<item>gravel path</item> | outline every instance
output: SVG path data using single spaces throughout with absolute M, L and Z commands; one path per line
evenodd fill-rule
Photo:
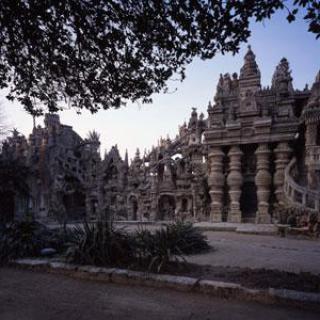
M 248 235 L 231 232 L 215 232 L 211 231 L 206 233 L 210 243 L 213 246 L 214 250 L 208 253 L 189 257 L 188 261 L 195 263 L 204 265 L 208 264 L 214 266 L 227 266 L 249 268 L 256 268 L 275 269 L 283 271 L 293 272 L 297 273 L 302 272 L 310 272 L 316 274 L 320 274 L 320 240 L 307 240 L 288 238 L 282 238 L 278 236 Z

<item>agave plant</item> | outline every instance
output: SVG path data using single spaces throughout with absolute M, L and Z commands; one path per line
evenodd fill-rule
M 86 222 L 73 228 L 70 232 L 69 248 L 68 248 L 66 256 L 70 261 L 81 264 L 104 265 L 120 265 L 128 263 L 133 257 L 133 253 L 129 237 L 124 231 L 113 229 L 108 222 L 103 221 L 99 221 L 95 223 L 90 223 Z
M 181 253 L 188 255 L 191 254 L 195 254 L 203 252 L 208 251 L 210 247 L 207 241 L 206 237 L 200 230 L 195 227 L 189 222 L 176 222 L 167 226 L 167 231 L 171 239 L 175 241 L 175 245 L 178 250 L 177 252 L 174 251 L 174 253 Z
M 176 222 L 154 232 L 146 229 L 141 229 L 135 232 L 132 236 L 136 257 L 141 265 L 147 262 L 149 271 L 150 270 L 159 272 L 166 268 L 173 262 L 178 262 L 185 261 L 184 255 L 199 253 L 208 250 L 209 246 L 205 236 L 190 223 L 180 222 Z
M 69 248 L 67 252 L 67 257 L 70 261 L 81 264 L 86 264 L 110 266 L 124 266 L 129 267 L 134 265 L 146 268 L 150 271 L 154 271 L 159 272 L 165 269 L 174 262 L 186 261 L 183 255 L 200 252 L 209 248 L 208 244 L 204 235 L 190 224 L 179 222 L 160 229 L 153 232 L 145 228 L 129 234 L 122 230 L 115 229 L 111 222 L 101 220 L 95 223 L 89 223 L 85 222 L 81 225 L 75 227 L 71 230 Z

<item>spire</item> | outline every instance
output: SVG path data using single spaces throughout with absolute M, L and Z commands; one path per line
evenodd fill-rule
M 124 161 L 126 166 L 130 165 L 129 164 L 128 157 L 128 150 L 126 149 L 125 153 L 125 157 Z
M 317 74 L 315 79 L 315 83 L 319 83 L 320 81 L 320 69 Z
M 140 159 L 140 151 L 138 147 L 136 150 L 135 157 L 135 159 Z
M 316 122 L 320 123 L 320 71 L 319 71 L 316 76 L 315 81 L 312 86 L 310 95 L 307 106 L 306 107 L 303 111 L 303 117 L 305 122 L 307 123 Z
M 189 120 L 189 122 L 188 127 L 191 128 L 195 129 L 197 123 L 198 117 L 197 111 L 196 111 L 197 109 L 193 107 L 192 109 L 191 116 Z
M 34 115 L 32 115 L 33 119 L 33 131 L 36 127 L 36 116 Z
M 286 58 L 282 58 L 280 62 L 277 66 L 272 79 L 272 89 L 276 91 L 284 94 L 289 92 L 290 93 L 294 92 L 293 91 L 292 81 L 291 72 L 288 61 Z
M 223 76 L 221 73 L 219 79 L 216 90 L 216 94 L 215 96 L 216 98 L 223 95 L 224 85 L 224 81 Z
M 240 71 L 240 79 L 242 79 L 252 77 L 259 77 L 260 79 L 260 72 L 257 64 L 255 59 L 255 55 L 252 50 L 250 44 L 248 47 L 248 50 L 244 58 L 244 64 Z
M 311 95 L 309 99 L 309 102 L 311 99 L 314 103 L 316 100 L 319 104 L 320 102 L 320 70 L 319 70 L 315 78 L 315 80 L 312 86 L 311 91 Z
M 240 113 L 244 115 L 245 114 L 257 114 L 258 112 L 257 104 L 256 99 L 256 93 L 261 89 L 260 78 L 260 72 L 257 64 L 255 59 L 255 55 L 252 50 L 250 46 L 248 46 L 248 50 L 244 58 L 244 64 L 240 71 L 239 84 L 240 109 Z

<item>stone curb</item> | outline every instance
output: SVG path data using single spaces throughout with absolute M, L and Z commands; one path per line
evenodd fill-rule
M 61 262 L 53 261 L 49 259 L 19 259 L 12 262 L 11 265 L 17 267 L 27 269 L 43 271 L 61 274 L 77 278 L 114 283 L 119 284 L 136 285 L 163 288 L 168 288 L 180 291 L 189 292 L 196 292 L 226 299 L 233 299 L 251 301 L 267 304 L 279 304 L 310 308 L 320 310 L 320 293 L 303 292 L 285 289 L 276 289 L 272 288 L 266 289 L 253 289 L 244 287 L 240 284 L 187 277 L 162 274 L 158 274 L 127 270 L 128 269 L 109 268 L 89 266 L 82 266 Z
M 272 224 L 264 225 L 252 225 L 232 223 L 210 223 L 196 222 L 192 224 L 198 229 L 205 232 L 207 231 L 220 232 L 233 232 L 241 234 L 260 235 L 278 235 L 278 230 L 276 226 Z M 142 226 L 146 227 L 148 226 L 159 227 L 163 227 L 173 222 L 171 221 L 114 221 L 115 226 L 122 226 L 126 227 L 135 226 Z M 61 226 L 55 223 L 56 224 L 47 224 L 51 228 L 58 228 Z

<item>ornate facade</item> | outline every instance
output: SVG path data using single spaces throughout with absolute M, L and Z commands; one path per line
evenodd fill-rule
M 28 140 L 16 132 L 3 145 L 1 159 L 18 158 L 31 170 L 28 182 L 30 192 L 24 208 L 43 220 L 61 218 L 71 220 L 85 218 L 94 218 L 98 215 L 112 214 L 118 220 L 139 220 L 143 221 L 185 219 L 193 221 L 270 223 L 279 220 L 279 211 L 284 208 L 298 208 L 318 213 L 320 197 L 320 73 L 311 89 L 294 90 L 288 61 L 284 57 L 274 71 L 271 87 L 262 87 L 260 71 L 253 52 L 249 46 L 239 75 L 221 74 L 213 101 L 209 101 L 207 118 L 193 109 L 188 123 L 182 125 L 175 139 L 162 139 L 152 150 L 141 155 L 138 149 L 130 164 L 127 156 L 122 160 L 116 145 L 101 160 L 99 152 L 99 136 L 93 131 L 87 139 L 82 139 L 68 126 L 61 124 L 57 115 L 53 114 L 46 115 L 44 128 L 35 127 Z

